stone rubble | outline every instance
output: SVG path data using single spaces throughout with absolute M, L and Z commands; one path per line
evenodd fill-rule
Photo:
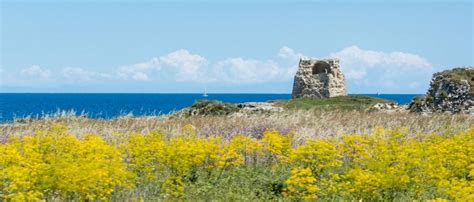
M 435 112 L 458 113 L 463 113 L 474 114 L 474 96 L 472 82 L 474 79 L 474 68 L 470 67 L 466 68 L 457 68 L 437 73 L 434 74 L 428 90 L 425 96 L 416 98 L 411 102 L 409 107 L 411 112 L 419 112 L 430 113 Z M 465 74 L 463 79 L 457 79 L 449 76 L 453 71 L 457 71 L 457 74 L 463 70 Z
M 274 104 L 270 102 L 244 102 L 246 103 L 241 103 L 237 104 L 237 107 L 241 108 L 243 111 L 248 112 L 279 112 L 283 111 L 283 108 L 274 106 Z

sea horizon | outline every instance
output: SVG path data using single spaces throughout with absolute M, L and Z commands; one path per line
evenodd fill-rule
M 6 93 L 2 92 L 0 95 L 0 123 L 10 122 L 16 119 L 27 118 L 38 118 L 52 116 L 65 113 L 78 116 L 83 115 L 92 118 L 99 118 L 110 119 L 126 115 L 141 116 L 156 116 L 169 114 L 190 106 L 198 100 L 217 100 L 231 103 L 254 102 L 264 102 L 274 100 L 284 100 L 291 99 L 291 93 L 208 93 L 206 98 L 202 93 L 19 93 Z M 412 98 L 422 94 L 347 94 L 350 95 L 362 95 L 392 100 L 401 105 L 410 102 Z
M 0 92 L 0 94 L 203 94 L 203 92 Z M 293 94 L 290 92 L 210 92 L 206 93 L 209 94 L 289 94 Z M 374 95 L 378 94 L 393 95 L 422 95 L 425 93 L 382 93 L 372 92 L 370 93 L 349 93 L 346 95 Z

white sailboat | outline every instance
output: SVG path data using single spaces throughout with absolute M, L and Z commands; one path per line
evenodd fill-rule
M 208 97 L 207 90 L 207 88 L 204 89 L 203 97 Z

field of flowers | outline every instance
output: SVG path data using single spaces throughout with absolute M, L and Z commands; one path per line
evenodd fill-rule
M 156 130 L 146 133 L 115 133 L 106 137 L 96 134 L 73 135 L 64 125 L 55 124 L 46 129 L 22 136 L 13 135 L 0 144 L 0 200 L 24 201 L 51 200 L 255 200 L 439 200 L 474 201 L 474 127 L 461 132 L 425 133 L 414 134 L 403 128 L 387 129 L 376 126 L 366 133 L 308 138 L 303 141 L 295 141 L 295 132 L 283 132 L 268 128 L 257 137 L 241 134 L 225 138 L 221 135 L 200 134 L 193 125 L 184 125 L 181 131 L 172 135 Z

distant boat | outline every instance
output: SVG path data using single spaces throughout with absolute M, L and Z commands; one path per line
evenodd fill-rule
M 203 97 L 208 97 L 207 90 L 207 88 L 204 89 Z

